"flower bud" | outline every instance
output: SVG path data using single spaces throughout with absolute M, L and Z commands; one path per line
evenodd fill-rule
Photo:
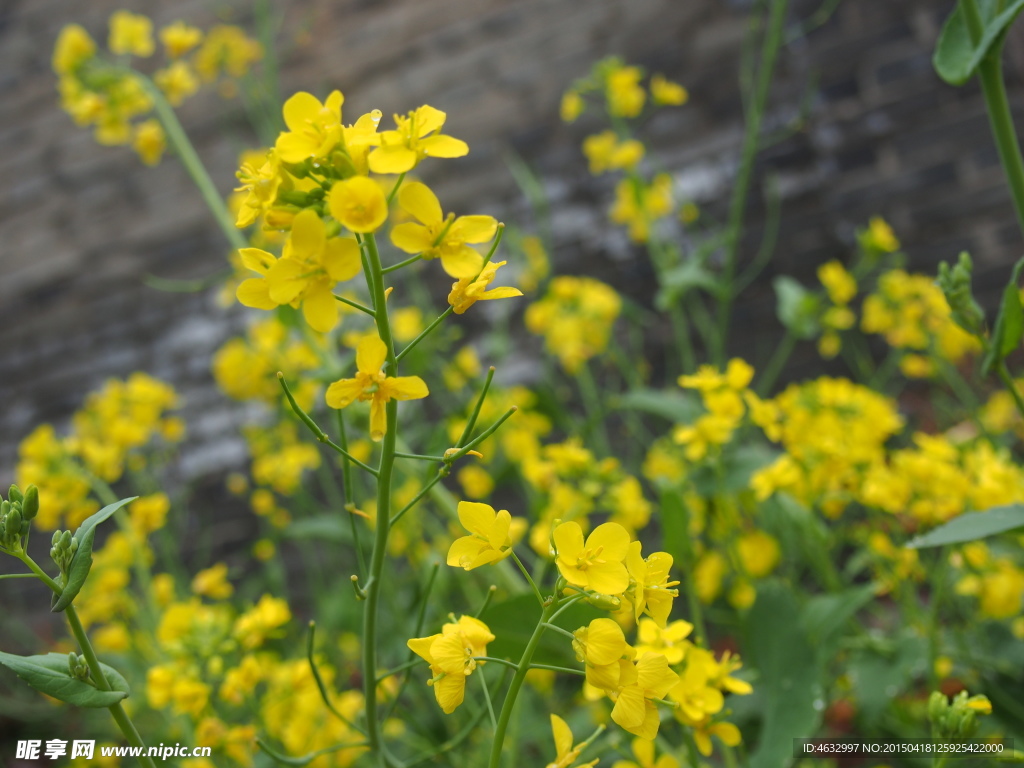
M 34 484 L 28 486 L 24 494 L 22 504 L 22 513 L 25 520 L 30 521 L 36 517 L 39 509 L 39 494 L 38 489 Z
M 8 498 L 10 502 L 23 501 L 23 495 L 18 486 L 11 484 L 9 491 Z

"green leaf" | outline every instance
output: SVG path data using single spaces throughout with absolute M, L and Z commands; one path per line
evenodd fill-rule
M 816 318 L 819 308 L 819 300 L 817 296 L 806 289 L 796 280 L 787 276 L 778 276 L 773 282 L 777 300 L 777 315 L 781 323 L 799 339 L 811 339 L 818 331 L 819 326 Z
M 1015 264 L 1010 281 L 1005 288 L 1000 308 L 990 342 L 988 351 L 982 363 L 982 374 L 987 375 L 1012 352 L 1018 348 L 1024 335 L 1024 308 L 1021 303 L 1019 285 L 1021 272 L 1024 267 L 1024 257 Z
M 755 687 L 764 696 L 763 719 L 758 748 L 750 755 L 749 768 L 778 768 L 792 762 L 792 740 L 795 735 L 808 736 L 815 733 L 819 725 L 824 707 L 824 695 L 815 658 L 815 648 L 801 626 L 799 604 L 792 590 L 779 582 L 769 581 L 759 586 L 757 598 L 746 617 L 744 632 L 746 640 L 744 658 L 761 673 Z
M 122 507 L 139 497 L 135 496 L 120 500 L 105 507 L 87 518 L 74 533 L 73 538 L 78 541 L 78 548 L 68 568 L 67 582 L 59 596 L 52 606 L 52 612 L 60 612 L 66 609 L 78 595 L 88 576 L 92 563 L 92 549 L 98 525 L 110 517 Z
M 918 549 L 974 541 L 1019 528 L 1024 527 L 1024 504 L 1017 503 L 993 508 L 981 512 L 965 513 L 934 529 L 925 534 L 913 538 L 905 545 L 909 548 Z
M 655 305 L 659 310 L 664 311 L 671 307 L 676 301 L 692 288 L 701 288 L 712 294 L 716 294 L 719 290 L 719 284 L 714 274 L 704 268 L 699 260 L 691 258 L 684 262 L 667 270 L 661 275 L 660 282 L 661 287 L 655 299 Z
M 675 489 L 665 489 L 660 496 L 660 519 L 665 549 L 672 555 L 675 560 L 677 568 L 686 568 L 692 558 L 689 533 L 689 514 L 680 490 Z
M 803 607 L 800 618 L 801 626 L 811 640 L 819 649 L 829 644 L 836 634 L 842 631 L 846 623 L 862 608 L 874 599 L 877 585 L 869 584 L 834 594 L 817 595 L 811 598 Z
M 497 604 L 491 604 L 480 618 L 490 629 L 497 639 L 488 645 L 487 655 L 499 658 L 507 658 L 515 662 L 519 661 L 540 618 L 541 608 L 532 592 L 514 597 Z M 572 641 L 559 633 L 548 630 L 543 635 L 533 657 L 533 663 L 575 667 L 579 665 L 571 646 Z M 558 616 L 554 624 L 572 632 L 595 619 L 609 614 L 585 603 L 577 603 Z
M 702 412 L 695 397 L 688 393 L 678 390 L 633 389 L 616 399 L 616 407 L 625 410 L 637 410 L 656 415 L 675 423 L 689 423 L 696 419 Z
M 68 655 L 53 653 L 26 657 L 0 652 L 0 664 L 10 669 L 34 689 L 65 702 L 79 707 L 100 708 L 110 707 L 129 695 L 129 687 L 122 675 L 112 668 L 104 664 L 100 665 L 107 680 L 114 690 L 102 691 L 87 682 L 71 677 L 68 667 Z
M 319 515 L 290 522 L 282 532 L 283 537 L 291 539 L 316 539 L 325 541 L 345 543 L 351 540 L 351 530 L 346 519 L 338 514 L 329 514 Z
M 967 23 L 960 2 L 947 19 L 939 38 L 933 58 L 933 64 L 940 77 L 951 85 L 958 86 L 964 84 L 974 73 L 987 54 L 999 55 L 1007 30 L 1024 7 L 1024 0 L 1015 0 L 1004 10 L 996 16 L 997 4 L 992 0 L 979 0 L 978 5 L 984 29 L 982 37 L 976 46 L 972 42 Z

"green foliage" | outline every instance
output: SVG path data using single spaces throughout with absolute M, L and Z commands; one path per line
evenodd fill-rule
M 783 326 L 799 339 L 811 339 L 818 333 L 819 298 L 793 278 L 786 276 L 778 276 L 773 282 L 777 300 L 777 315 Z
M 925 534 L 916 537 L 907 543 L 908 547 L 917 549 L 955 544 L 979 540 L 991 536 L 1024 527 L 1024 504 L 1013 504 L 990 509 L 982 512 L 968 513 L 957 517 Z
M 967 82 L 987 55 L 999 56 L 1009 27 L 1024 7 L 1024 0 L 1016 0 L 1003 10 L 999 10 L 1003 3 L 996 0 L 979 0 L 976 4 L 982 21 L 983 33 L 977 43 L 973 42 L 969 24 L 963 6 L 963 1 L 959 3 L 948 18 L 941 32 L 933 58 L 934 67 L 941 78 L 951 85 L 958 86 Z
M 1018 348 L 1024 335 L 1024 308 L 1021 303 L 1019 284 L 1021 273 L 1024 268 L 1024 257 L 1014 267 L 1011 279 L 1005 287 L 999 311 L 987 352 L 982 362 L 982 372 L 985 376 L 1002 363 L 1006 356 Z
M 68 656 L 64 654 L 54 653 L 26 657 L 0 652 L 0 664 L 10 669 L 29 685 L 40 692 L 76 706 L 90 708 L 102 708 L 109 707 L 128 697 L 129 689 L 127 682 L 116 670 L 104 664 L 100 665 L 107 680 L 113 690 L 104 692 L 88 682 L 72 677 L 69 671 Z

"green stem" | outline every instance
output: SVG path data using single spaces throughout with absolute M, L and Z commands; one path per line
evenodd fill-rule
M 363 615 L 363 672 L 367 741 L 370 751 L 377 753 L 379 766 L 388 766 L 388 760 L 382 746 L 378 714 L 377 687 L 376 683 L 379 603 L 383 581 L 382 577 L 390 528 L 392 477 L 395 458 L 397 431 L 397 400 L 391 399 L 386 403 L 386 430 L 382 439 L 380 461 L 377 471 L 377 496 L 376 527 Z M 383 285 L 381 261 L 374 236 L 371 232 L 363 237 L 363 242 L 370 271 L 368 278 L 373 295 L 373 305 L 378 334 L 387 351 L 385 370 L 391 377 L 397 374 L 397 363 Z
M 418 261 L 422 258 L 422 254 L 416 254 L 416 255 L 388 267 L 382 269 L 382 274 L 387 274 L 412 264 Z
M 760 132 L 777 56 L 783 41 L 783 28 L 789 0 L 774 0 L 771 5 L 770 16 L 762 47 L 758 78 L 752 103 L 748 112 L 741 155 L 741 160 L 728 215 L 726 248 L 721 279 L 722 290 L 718 306 L 718 327 L 715 361 L 720 368 L 725 364 L 728 331 L 732 302 L 736 295 L 733 284 L 742 232 L 742 222 L 749 193 L 754 161 L 760 144 Z
M 499 768 L 505 736 L 517 698 L 529 670 L 532 659 L 545 629 L 544 625 L 551 617 L 557 604 L 554 600 L 543 608 L 541 617 L 523 653 L 506 695 L 497 723 L 488 764 L 488 768 Z
M 1013 198 L 1019 226 L 1024 230 L 1024 159 L 1018 142 L 1002 74 L 1001 45 L 994 45 L 988 55 L 979 63 L 977 71 L 982 88 L 991 127 L 1000 158 Z M 962 0 L 961 5 L 972 41 L 976 44 L 984 34 L 983 21 L 975 0 Z
M 336 300 L 362 312 L 372 317 L 376 316 L 373 310 L 360 303 L 336 294 L 332 294 Z
M 577 380 L 584 403 L 588 418 L 586 424 L 589 435 L 595 440 L 603 457 L 612 455 L 610 442 L 605 423 L 605 412 L 604 405 L 595 380 L 590 369 L 588 361 L 583 361 L 577 372 Z
M 936 670 L 936 664 L 940 650 L 940 636 L 942 628 L 940 621 L 941 604 L 945 594 L 950 547 L 946 546 L 940 550 L 938 563 L 932 578 L 933 589 L 929 614 L 928 645 L 928 677 L 932 690 L 936 689 L 939 682 Z
M 398 354 L 396 360 L 399 361 L 407 354 L 438 326 L 442 322 L 452 313 L 453 307 L 449 306 L 448 309 L 433 321 Z
M 535 582 L 513 549 L 510 549 L 509 551 L 513 559 L 532 589 L 542 608 L 544 604 L 544 599 L 540 591 Z
M 776 347 L 769 361 L 762 371 L 756 386 L 756 392 L 761 396 L 767 396 L 776 382 L 785 364 L 789 359 L 795 346 L 797 339 L 793 332 L 787 328 L 784 336 Z
M 112 687 L 106 677 L 85 630 L 73 605 L 69 605 L 64 612 L 71 630 L 89 667 L 91 675 L 98 689 L 104 691 L 111 691 Z M 108 708 L 118 727 L 130 745 L 144 751 L 138 758 L 140 763 L 148 768 L 157 768 L 152 758 L 145 754 L 146 745 L 119 701 Z M 24 552 L 16 555 L 28 568 L 56 594 L 62 593 L 62 587 L 41 569 L 33 559 Z
M 356 552 L 360 575 L 366 575 L 367 567 L 360 539 L 356 517 L 352 510 L 355 509 L 352 482 L 353 484 L 351 465 L 349 459 L 347 433 L 344 421 L 343 411 L 339 408 L 337 415 L 339 445 L 342 450 L 342 473 L 343 491 L 345 503 L 345 510 L 349 518 L 354 547 Z
M 236 249 L 245 248 L 248 244 L 245 238 L 235 225 L 234 221 L 221 196 L 206 170 L 172 108 L 160 90 L 148 77 L 132 70 L 133 74 L 152 101 L 154 110 L 162 125 L 168 141 L 175 151 L 232 248 Z

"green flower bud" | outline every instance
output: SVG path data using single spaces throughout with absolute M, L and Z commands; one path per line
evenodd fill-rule
M 72 539 L 72 534 L 68 529 L 62 532 L 60 539 L 60 544 L 61 548 L 66 549 L 70 547 Z
M 980 336 L 983 332 L 985 321 L 984 312 L 974 299 L 972 292 L 972 261 L 968 253 L 961 252 L 957 264 L 952 268 L 944 262 L 940 263 L 938 276 L 936 282 L 943 293 L 950 307 L 952 319 L 962 328 L 973 335 Z
M 34 485 L 29 485 L 24 494 L 22 505 L 22 511 L 24 519 L 31 521 L 36 517 L 39 509 L 39 495 L 38 488 Z
M 59 543 L 61 539 L 61 530 L 55 530 L 51 538 L 51 546 L 56 547 Z
M 8 499 L 12 502 L 19 501 L 23 501 L 23 495 L 21 491 L 17 485 L 11 485 L 9 490 Z
M 5 500 L 0 503 L 0 517 L 6 517 L 12 508 L 11 502 Z
M 601 610 L 612 612 L 618 611 L 621 606 L 621 599 L 615 596 L 594 594 L 586 597 L 584 601 Z

